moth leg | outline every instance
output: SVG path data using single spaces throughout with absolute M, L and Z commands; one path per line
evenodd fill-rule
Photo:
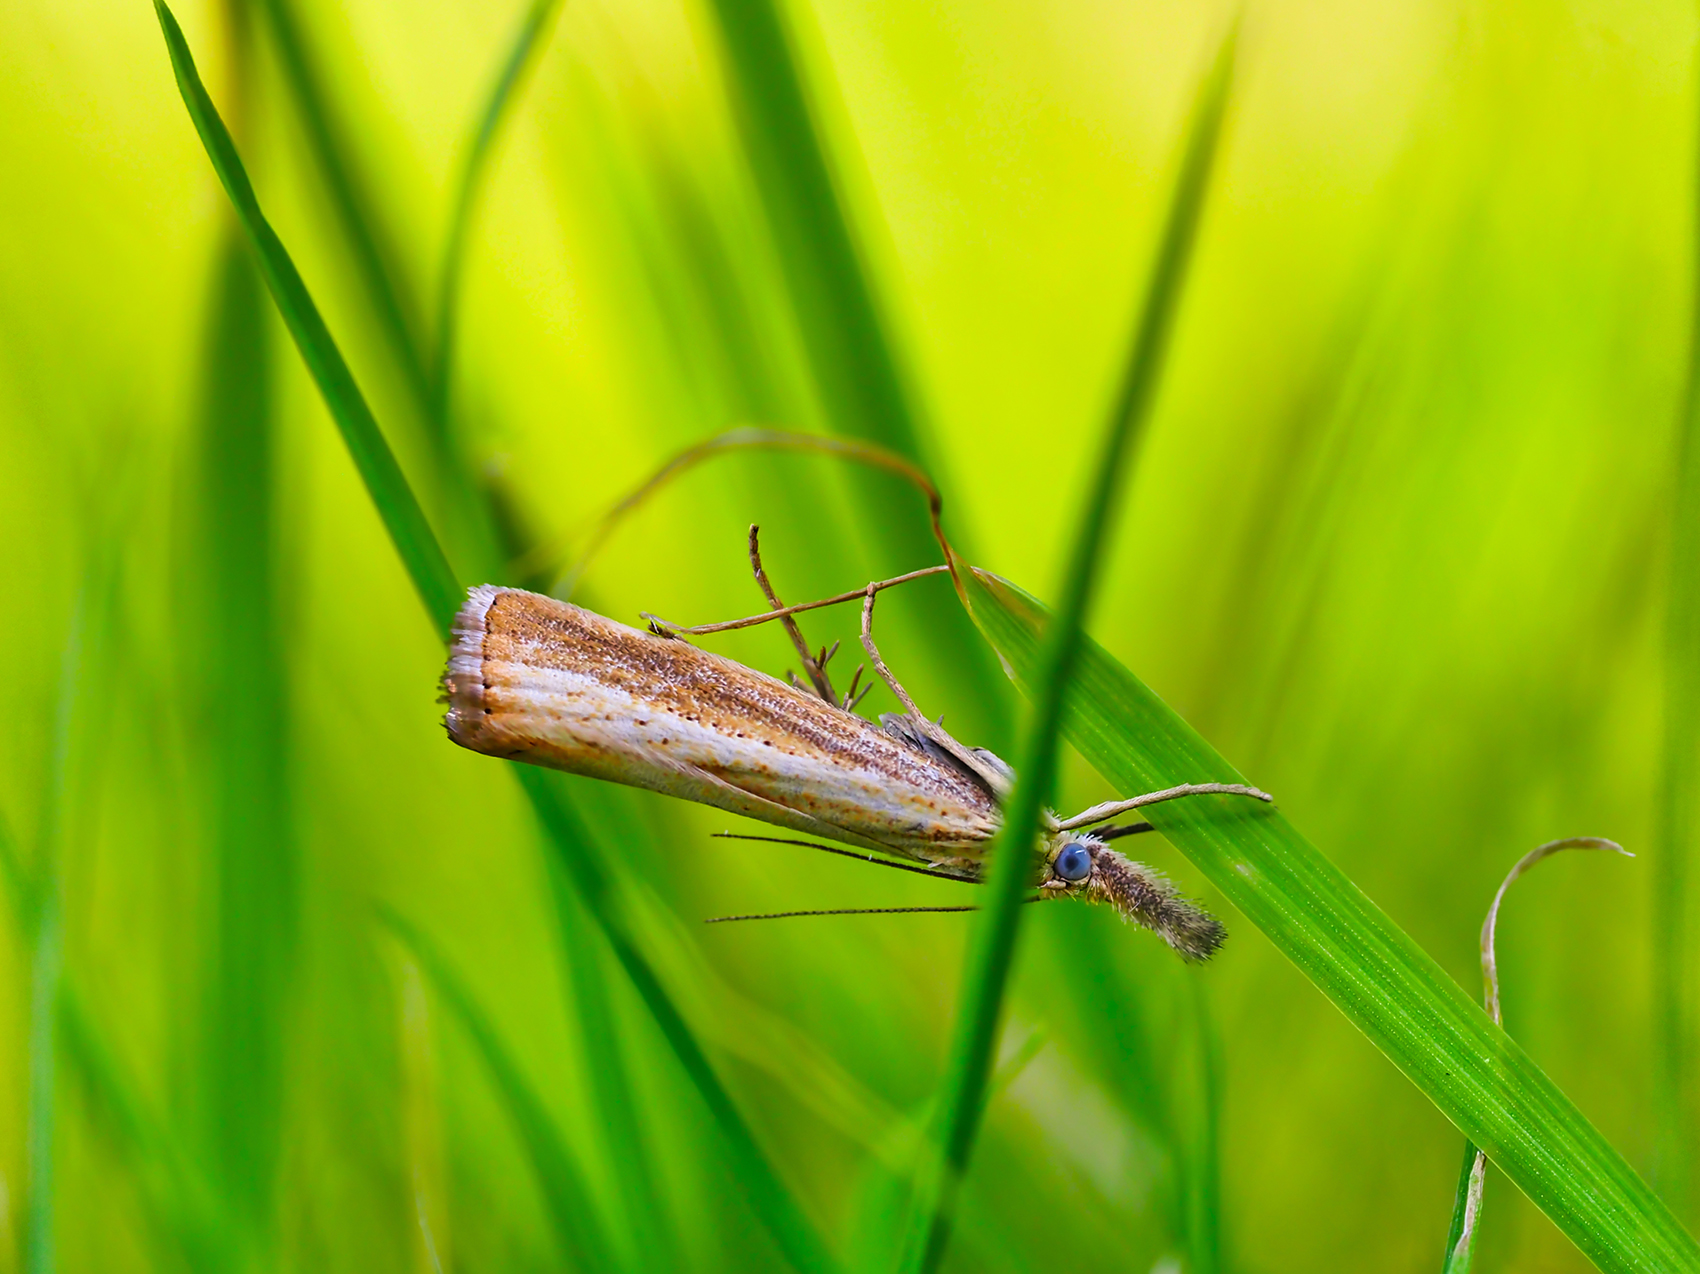
M 1011 787 L 1011 776 L 1003 763 L 978 750 L 964 746 L 936 723 L 926 717 L 883 660 L 873 638 L 871 621 L 878 585 L 871 583 L 865 588 L 862 627 L 862 643 L 873 668 L 905 708 L 909 728 L 936 744 L 981 781 L 989 792 L 1001 801 Z
M 781 612 L 780 618 L 799 656 L 806 674 L 816 693 L 829 704 L 838 705 L 838 700 L 824 667 L 825 659 L 817 659 L 811 652 L 792 613 L 788 611 L 778 597 L 763 567 L 759 546 L 759 526 L 751 524 L 748 535 L 748 552 L 755 579 L 774 612 Z
M 886 664 L 880 654 L 872 633 L 872 618 L 877 588 L 871 582 L 865 589 L 862 621 L 861 640 L 864 648 L 875 671 L 904 707 L 909 716 L 919 722 L 931 724 Z
M 1265 802 L 1273 802 L 1272 796 L 1248 785 L 1212 783 L 1185 784 L 1145 794 L 1125 800 L 1101 803 L 1059 822 L 1056 826 L 1058 831 L 1073 830 L 1106 820 L 1139 808 L 1187 796 L 1210 794 L 1241 795 Z
M 921 569 L 872 583 L 848 592 L 806 603 L 783 607 L 740 619 L 694 626 L 679 625 L 648 612 L 639 612 L 658 635 L 673 637 L 705 635 L 755 626 L 804 612 L 863 598 L 869 588 L 880 590 L 948 571 L 949 566 L 940 565 Z

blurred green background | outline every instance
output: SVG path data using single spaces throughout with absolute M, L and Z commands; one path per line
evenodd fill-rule
M 442 652 L 253 269 L 179 99 L 149 6 L 20 0 L 0 8 L 0 581 L 11 600 L 0 790 L 9 890 L 0 960 L 0 1269 L 537 1270 L 585 1267 L 534 1138 L 554 1128 L 623 1268 L 775 1270 L 782 1260 L 726 1174 L 718 1132 L 599 938 L 554 887 L 532 818 L 500 763 L 449 746 L 434 701 Z M 1473 995 L 1476 928 L 1505 869 L 1544 839 L 1605 834 L 1642 857 L 1559 859 L 1517 889 L 1500 927 L 1507 1028 L 1644 1174 L 1655 1154 L 1654 835 L 1672 491 L 1692 292 L 1694 15 L 1679 6 L 1272 3 L 1247 9 L 1230 119 L 1169 366 L 1090 629 L 1254 781 Z M 526 10 L 461 4 L 238 0 L 178 12 L 265 203 L 467 579 L 498 559 L 455 474 L 499 496 L 514 580 L 567 563 L 605 510 L 680 449 L 741 423 L 855 433 L 855 375 L 822 361 L 841 320 L 808 289 L 809 267 L 726 52 L 741 4 L 572 0 L 547 20 L 468 221 L 445 443 L 432 424 L 436 295 L 468 139 Z M 1041 593 L 1052 588 L 1165 204 L 1186 107 L 1229 11 L 1183 4 L 817 4 L 784 12 L 914 413 L 913 446 L 945 491 L 947 525 L 969 558 Z M 1438 1267 L 1463 1139 L 1258 933 L 1230 912 L 1224 954 L 1197 970 L 1107 914 L 1059 905 L 1028 915 L 998 1081 L 947 1269 L 1425 1270 Z M 960 902 L 950 888 L 781 847 L 712 840 L 728 816 L 569 779 L 562 783 L 602 834 L 613 891 L 787 1182 L 850 1263 L 887 1266 L 957 994 L 966 918 L 898 915 L 701 928 L 727 911 Z M 707 622 L 761 609 L 743 554 L 751 521 L 788 602 L 930 563 L 912 492 L 815 457 L 740 455 L 686 473 L 620 527 L 575 595 L 612 617 Z M 1018 705 L 937 579 L 882 601 L 883 651 L 924 707 L 966 740 L 1008 750 Z M 1480 1269 L 1585 1269 L 1559 1231 L 1491 1173 Z M 795 660 L 777 630 L 704 643 L 774 673 Z M 1211 890 L 1155 836 L 1138 848 L 1209 903 Z M 1064 807 L 1114 795 L 1071 755 Z M 855 614 L 827 612 L 804 631 L 854 644 Z

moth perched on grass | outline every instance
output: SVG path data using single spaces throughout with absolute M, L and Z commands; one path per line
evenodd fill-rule
M 922 714 L 882 660 L 872 637 L 873 600 L 881 588 L 947 568 L 931 568 L 818 603 L 782 608 L 766 580 L 753 527 L 749 545 L 756 575 L 775 609 L 748 619 L 688 630 L 654 619 L 647 633 L 546 595 L 489 585 L 472 588 L 456 618 L 444 681 L 449 707 L 445 723 L 452 740 L 471 750 L 658 791 L 869 851 L 880 862 L 958 881 L 978 881 L 1014 775 L 1008 765 L 987 750 L 964 746 Z M 1126 918 L 1149 928 L 1187 959 L 1206 960 L 1226 936 L 1221 922 L 1185 899 L 1163 875 L 1110 849 L 1107 842 L 1149 826 L 1086 828 L 1147 805 L 1186 796 L 1221 793 L 1269 801 L 1268 795 L 1245 785 L 1199 782 L 1103 804 L 1062 820 L 1049 815 L 1034 861 L 1037 899 L 1070 897 L 1112 905 Z M 862 640 L 870 661 L 907 711 L 883 715 L 877 725 L 856 713 L 856 680 L 843 697 L 834 693 L 824 667 L 832 653 L 811 654 L 791 618 L 797 611 L 863 597 Z M 681 636 L 777 620 L 790 631 L 812 685 L 783 681 L 687 643 Z

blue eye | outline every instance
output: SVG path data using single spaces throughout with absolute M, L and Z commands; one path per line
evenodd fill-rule
M 1068 882 L 1077 882 L 1083 880 L 1091 873 L 1093 865 L 1091 854 L 1086 846 L 1076 842 L 1068 845 L 1058 854 L 1053 864 L 1053 872 L 1059 878 Z

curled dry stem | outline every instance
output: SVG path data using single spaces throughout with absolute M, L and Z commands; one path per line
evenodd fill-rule
M 1548 842 L 1529 852 L 1512 867 L 1497 890 L 1484 920 L 1480 940 L 1480 955 L 1484 986 L 1484 1007 L 1496 1025 L 1504 1026 L 1495 948 L 1496 927 L 1501 905 L 1511 885 L 1534 866 L 1552 855 L 1567 850 L 1586 850 L 1612 852 L 1628 857 L 1635 856 L 1614 841 L 1597 837 L 1573 837 Z M 1453 1221 L 1457 1233 L 1447 1252 L 1443 1274 L 1466 1274 L 1472 1258 L 1483 1195 L 1487 1157 L 1484 1151 L 1476 1147 L 1466 1180 L 1463 1184 L 1462 1217 Z

